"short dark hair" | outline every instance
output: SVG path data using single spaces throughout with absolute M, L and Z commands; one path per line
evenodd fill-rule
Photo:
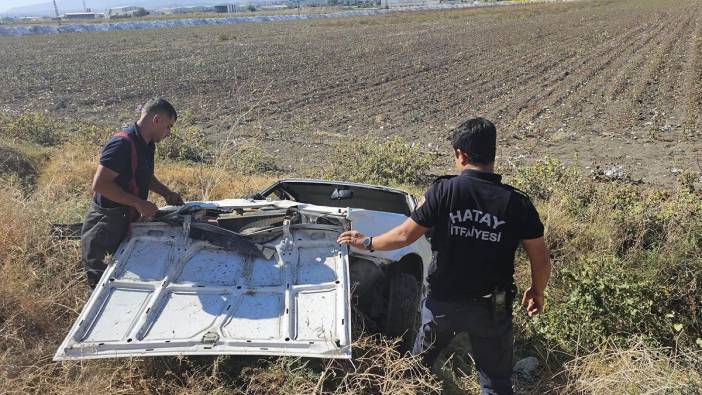
M 175 120 L 177 120 L 177 113 L 174 107 L 166 100 L 162 98 L 152 98 L 147 101 L 143 106 L 141 111 L 142 115 L 157 114 L 165 114 L 171 117 Z
M 452 130 L 450 137 L 451 142 L 454 149 L 460 149 L 468 158 L 469 162 L 480 164 L 489 164 L 495 161 L 496 147 L 496 129 L 493 123 L 486 119 L 479 117 L 468 119 Z

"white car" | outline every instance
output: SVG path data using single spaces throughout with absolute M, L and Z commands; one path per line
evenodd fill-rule
M 329 358 L 351 358 L 351 309 L 353 303 L 365 318 L 367 329 L 379 331 L 391 336 L 403 336 L 404 347 L 409 350 L 416 342 L 429 265 L 432 257 L 429 241 L 423 237 L 408 247 L 388 252 L 358 250 L 335 243 L 338 236 L 345 229 L 355 229 L 369 235 L 377 235 L 403 222 L 415 207 L 415 199 L 404 191 L 372 185 L 304 179 L 289 179 L 280 181 L 250 198 L 203 202 L 189 202 L 183 206 L 162 208 L 153 222 L 137 222 L 132 225 L 130 237 L 121 244 L 95 290 L 54 357 L 58 360 L 156 355 L 284 355 Z

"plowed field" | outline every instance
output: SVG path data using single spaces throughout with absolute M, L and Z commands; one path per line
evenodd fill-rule
M 74 34 L 0 39 L 0 107 L 13 111 L 46 110 L 69 119 L 87 117 L 114 123 L 128 121 L 143 98 L 156 94 L 170 98 L 182 110 L 190 110 L 212 137 L 220 135 L 235 124 L 244 123 L 234 131 L 240 139 L 258 139 L 278 153 L 282 163 L 297 168 L 329 163 L 330 145 L 350 135 L 398 135 L 432 149 L 447 150 L 446 131 L 466 117 L 480 115 L 493 119 L 499 128 L 500 159 L 519 158 L 530 161 L 549 155 L 590 167 L 620 164 L 635 178 L 667 184 L 678 169 L 702 170 L 702 2 L 695 0 L 624 0 L 575 2 L 443 11 L 401 13 L 372 17 L 178 29 Z

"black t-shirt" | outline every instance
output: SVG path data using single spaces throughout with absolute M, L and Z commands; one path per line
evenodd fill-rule
M 100 160 L 101 165 L 118 173 L 115 182 L 125 191 L 129 192 L 128 184 L 132 173 L 131 144 L 123 138 L 112 136 L 102 150 Z M 153 142 L 147 144 L 142 137 L 136 123 L 123 130 L 130 135 L 130 137 L 135 144 L 137 153 L 137 167 L 135 175 L 140 199 L 148 199 L 149 186 L 153 177 L 154 171 L 154 160 L 155 146 Z M 95 193 L 94 198 L 95 203 L 104 208 L 112 208 L 124 205 L 112 201 L 98 193 Z
M 521 240 L 542 237 L 544 229 L 535 208 L 527 196 L 511 187 L 501 183 L 501 175 L 473 170 L 467 170 L 455 177 L 438 179 L 425 194 L 425 202 L 411 214 L 411 218 L 420 225 L 434 228 L 432 247 L 437 253 L 436 265 L 428 278 L 432 295 L 440 299 L 457 299 L 490 294 L 496 286 L 509 287 L 513 280 L 515 252 Z

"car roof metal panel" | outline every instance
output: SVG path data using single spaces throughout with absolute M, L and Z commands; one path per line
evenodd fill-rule
M 307 229 L 299 225 L 261 247 L 276 251 L 269 259 L 242 254 L 217 247 L 205 241 L 196 241 L 187 237 L 183 227 L 158 223 L 134 223 L 132 229 L 132 236 L 119 247 L 114 259 L 55 355 L 54 359 L 59 360 L 158 355 L 284 355 L 347 359 L 351 357 L 351 337 L 348 262 L 348 249 L 335 243 L 338 232 L 328 229 Z

